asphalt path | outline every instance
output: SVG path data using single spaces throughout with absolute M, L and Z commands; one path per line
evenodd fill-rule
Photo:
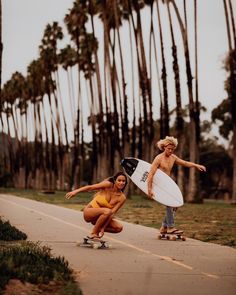
M 236 249 L 190 239 L 186 241 L 169 241 L 157 239 L 158 230 L 121 221 L 124 227 L 123 233 L 115 234 L 105 234 L 104 238 L 112 245 L 111 249 L 95 249 L 76 246 L 91 230 L 91 225 L 84 222 L 82 212 L 53 205 L 9 195 L 0 194 L 0 216 L 27 234 L 30 241 L 39 241 L 44 245 L 49 246 L 52 250 L 53 255 L 65 257 L 69 262 L 70 267 L 74 269 L 79 276 L 79 283 L 85 295 L 133 295 L 144 295 L 187 294 L 196 295 L 200 294 L 229 295 L 236 295 Z

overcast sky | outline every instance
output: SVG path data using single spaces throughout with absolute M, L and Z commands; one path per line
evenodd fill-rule
M 3 36 L 3 43 L 4 47 L 3 54 L 3 62 L 2 83 L 5 83 L 15 71 L 19 71 L 25 76 L 27 67 L 33 59 L 38 59 L 38 47 L 41 41 L 46 24 L 58 21 L 61 26 L 64 26 L 63 19 L 68 10 L 73 4 L 74 0 L 2 0 Z M 209 113 L 215 107 L 227 96 L 224 90 L 224 81 L 226 78 L 226 74 L 222 67 L 222 61 L 228 50 L 227 46 L 226 29 L 223 6 L 223 0 L 198 0 L 198 10 L 199 56 L 199 91 L 200 99 L 207 108 Z M 236 1 L 232 1 L 235 16 Z M 182 3 L 182 0 L 178 0 L 177 3 Z M 187 4 L 194 1 L 188 0 Z

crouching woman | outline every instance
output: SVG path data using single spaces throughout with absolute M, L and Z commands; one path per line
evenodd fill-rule
M 76 196 L 78 193 L 92 191 L 97 191 L 92 201 L 87 205 L 85 207 L 83 211 L 85 221 L 93 224 L 94 226 L 90 235 L 89 234 L 89 238 L 101 238 L 104 234 L 104 232 L 117 233 L 121 232 L 123 228 L 122 224 L 113 218 L 118 211 L 124 204 L 126 200 L 126 197 L 124 193 L 124 190 L 128 182 L 127 177 L 123 172 L 118 172 L 113 176 L 108 178 L 97 184 L 87 185 L 80 188 L 67 193 L 65 198 L 69 199 Z

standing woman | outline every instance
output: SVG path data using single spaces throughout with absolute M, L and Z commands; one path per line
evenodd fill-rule
M 90 235 L 89 238 L 100 238 L 104 235 L 104 231 L 112 233 L 118 233 L 122 231 L 123 227 L 119 222 L 114 219 L 114 216 L 123 205 L 126 200 L 126 196 L 123 192 L 127 184 L 127 176 L 122 172 L 118 172 L 113 176 L 99 183 L 91 185 L 87 185 L 80 188 L 67 193 L 65 198 L 69 199 L 76 196 L 76 194 L 83 192 L 93 191 L 97 191 L 92 201 L 84 208 L 83 212 L 84 216 L 84 220 L 93 224 L 94 226 Z

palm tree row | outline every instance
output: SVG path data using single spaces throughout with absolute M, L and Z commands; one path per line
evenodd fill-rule
M 188 141 L 192 143 L 189 149 L 189 161 L 198 162 L 200 134 L 200 111 L 198 94 L 197 49 L 197 0 L 193 1 L 194 17 L 194 33 L 195 63 L 191 65 L 189 48 L 187 2 L 183 0 L 183 9 L 179 8 L 174 0 L 159 1 L 155 0 L 107 0 L 76 0 L 64 19 L 71 43 L 61 50 L 58 46 L 64 35 L 61 27 L 56 22 L 46 27 L 39 49 L 39 57 L 28 66 L 26 78 L 17 71 L 3 87 L 1 99 L 1 126 L 3 131 L 9 135 L 4 141 L 8 148 L 3 151 L 2 162 L 14 178 L 14 185 L 18 186 L 53 189 L 67 189 L 66 182 L 70 186 L 78 186 L 84 179 L 84 172 L 87 168 L 88 156 L 91 164 L 92 180 L 100 179 L 117 170 L 122 156 L 132 156 L 151 161 L 154 154 L 154 141 L 170 133 L 169 105 L 170 79 L 166 78 L 173 73 L 176 99 L 176 121 L 173 133 L 180 141 L 179 156 L 183 155 L 185 145 L 182 100 L 181 94 L 187 87 L 189 103 L 189 128 Z M 196 201 L 198 195 L 197 176 L 192 169 L 189 176 L 189 187 L 186 194 L 188 201 Z M 60 74 L 66 72 L 68 85 L 66 100 L 62 95 Z M 177 181 L 184 190 L 183 171 L 179 169 Z M 180 56 L 185 58 L 185 73 L 181 73 L 179 64 Z M 163 34 L 163 25 L 168 23 L 171 35 L 167 37 Z M 177 31 L 181 31 L 182 45 L 178 47 L 176 41 Z M 91 132 L 91 143 L 86 143 L 85 138 L 88 128 Z M 172 57 L 168 55 L 167 38 L 171 40 Z M 172 59 L 173 69 L 168 71 L 167 61 Z M 188 85 L 180 84 L 185 74 Z M 68 134 L 71 127 L 73 130 L 72 141 Z M 90 110 L 86 121 L 86 104 Z M 146 13 L 151 23 L 144 22 Z M 195 69 L 195 86 L 193 82 L 193 69 Z M 148 25 L 149 31 L 148 36 L 144 32 Z M 173 21 L 179 25 L 173 26 Z M 98 36 L 101 32 L 103 37 Z

